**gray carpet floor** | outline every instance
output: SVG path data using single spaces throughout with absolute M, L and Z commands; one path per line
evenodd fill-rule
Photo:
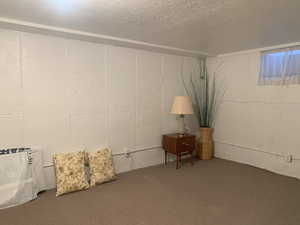
M 0 225 L 195 225 L 300 225 L 300 180 L 279 175 L 253 167 L 229 161 L 218 159 L 214 159 L 210 161 L 198 161 L 192 166 L 186 162 L 181 169 L 176 170 L 173 164 L 156 166 L 137 170 L 119 175 L 117 180 L 85 191 L 68 194 L 60 197 L 55 197 L 55 191 L 51 190 L 40 194 L 38 199 L 20 206 L 0 211 Z

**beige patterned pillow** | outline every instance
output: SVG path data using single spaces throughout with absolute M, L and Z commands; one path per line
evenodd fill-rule
M 91 186 L 95 186 L 96 184 L 100 184 L 115 179 L 115 173 L 112 160 L 112 154 L 110 149 L 104 148 L 106 149 L 98 150 L 97 152 L 89 153 L 88 158 L 89 158 L 90 174 L 90 184 Z
M 68 153 L 60 154 L 54 154 L 53 158 L 55 167 L 56 177 L 57 189 L 56 196 L 75 191 L 87 189 L 89 186 L 88 182 L 86 178 L 84 163 L 85 163 L 85 152 L 81 151 L 81 152 Z

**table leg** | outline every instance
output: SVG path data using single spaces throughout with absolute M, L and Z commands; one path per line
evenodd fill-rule
M 179 167 L 179 156 L 177 152 L 176 157 L 176 169 L 180 168 Z
M 193 151 L 190 152 L 191 156 L 190 157 L 191 163 L 193 166 Z
M 165 151 L 165 165 L 167 165 L 167 151 Z
M 181 169 L 182 161 L 182 156 L 179 152 L 179 166 Z

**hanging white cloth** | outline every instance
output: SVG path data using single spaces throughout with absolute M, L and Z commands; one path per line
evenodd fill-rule
M 261 59 L 261 63 L 259 79 L 259 84 L 264 85 L 277 85 L 296 84 L 300 84 L 300 46 L 292 47 L 262 52 Z

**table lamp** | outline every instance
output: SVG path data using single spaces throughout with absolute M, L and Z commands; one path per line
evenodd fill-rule
M 172 114 L 176 114 L 180 116 L 181 120 L 181 128 L 180 128 L 178 133 L 181 135 L 184 135 L 186 130 L 185 122 L 184 120 L 184 116 L 189 114 L 193 114 L 193 110 L 191 101 L 190 97 L 186 96 L 175 96 L 173 103 L 173 105 L 171 111 Z

